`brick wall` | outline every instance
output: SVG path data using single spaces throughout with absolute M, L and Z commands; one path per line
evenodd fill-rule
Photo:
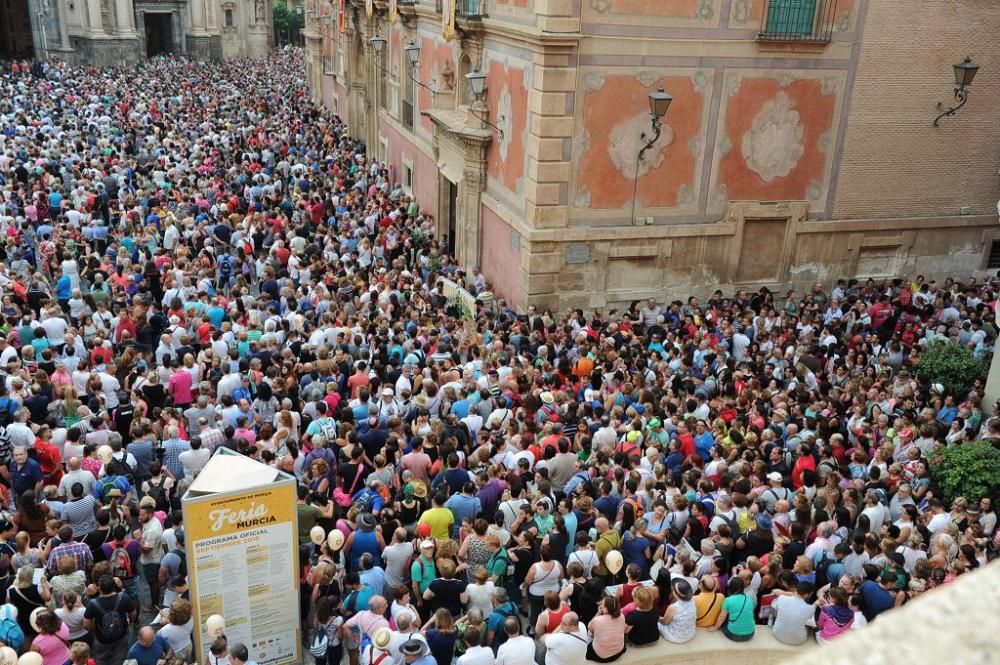
M 834 219 L 874 217 L 918 217 L 959 214 L 960 206 L 970 206 L 973 213 L 994 211 L 1000 192 L 1000 44 L 996 37 L 1000 24 L 1000 13 L 995 3 L 981 0 L 926 0 L 917 4 L 877 0 L 868 2 L 860 57 L 852 98 L 834 211 Z M 966 105 L 956 116 L 943 119 L 939 128 L 931 127 L 938 101 L 953 102 L 953 65 L 969 54 L 981 67 Z

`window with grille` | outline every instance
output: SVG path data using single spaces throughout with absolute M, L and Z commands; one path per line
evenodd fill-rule
M 832 36 L 833 26 L 836 15 L 836 0 L 767 0 L 758 40 L 765 41 L 829 42 Z

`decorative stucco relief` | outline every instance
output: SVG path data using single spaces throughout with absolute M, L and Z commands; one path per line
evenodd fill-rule
M 508 157 L 508 152 L 513 138 L 513 111 L 512 96 L 509 87 L 505 85 L 499 96 L 497 108 L 497 116 L 496 121 L 498 126 L 502 132 L 502 136 L 498 136 L 498 146 L 502 160 L 506 161 Z
M 640 113 L 627 119 L 613 127 L 610 136 L 611 141 L 608 150 L 609 157 L 621 175 L 630 180 L 636 177 L 637 156 L 648 138 L 642 138 L 649 129 L 649 113 Z M 646 153 L 642 162 L 638 167 L 638 178 L 653 170 L 658 169 L 663 163 L 665 157 L 664 150 L 674 141 L 674 132 L 669 124 L 664 123 L 660 137 Z
M 747 166 L 765 182 L 770 182 L 776 178 L 786 176 L 790 173 L 804 153 L 805 149 L 803 143 L 804 129 L 800 122 L 799 112 L 793 108 L 791 98 L 782 90 L 771 100 L 767 102 L 753 120 L 751 127 L 742 137 L 742 150 Z

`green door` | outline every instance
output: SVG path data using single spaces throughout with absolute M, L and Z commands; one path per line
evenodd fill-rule
M 817 0 L 769 0 L 769 6 L 766 24 L 766 33 L 770 35 L 781 35 L 807 37 L 812 35 L 813 31 Z

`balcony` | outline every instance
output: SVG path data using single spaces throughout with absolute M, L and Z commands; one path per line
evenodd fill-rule
M 487 16 L 485 9 L 486 0 L 455 0 L 455 13 L 456 17 L 470 20 L 479 20 Z M 435 4 L 435 8 L 438 13 L 443 13 L 443 0 L 436 0 Z
M 456 16 L 461 18 L 472 19 L 480 19 L 486 15 L 485 10 L 485 0 L 456 0 Z
M 824 44 L 831 42 L 836 13 L 837 0 L 767 0 L 765 12 L 762 18 L 761 30 L 756 37 L 758 42 L 790 42 Z

